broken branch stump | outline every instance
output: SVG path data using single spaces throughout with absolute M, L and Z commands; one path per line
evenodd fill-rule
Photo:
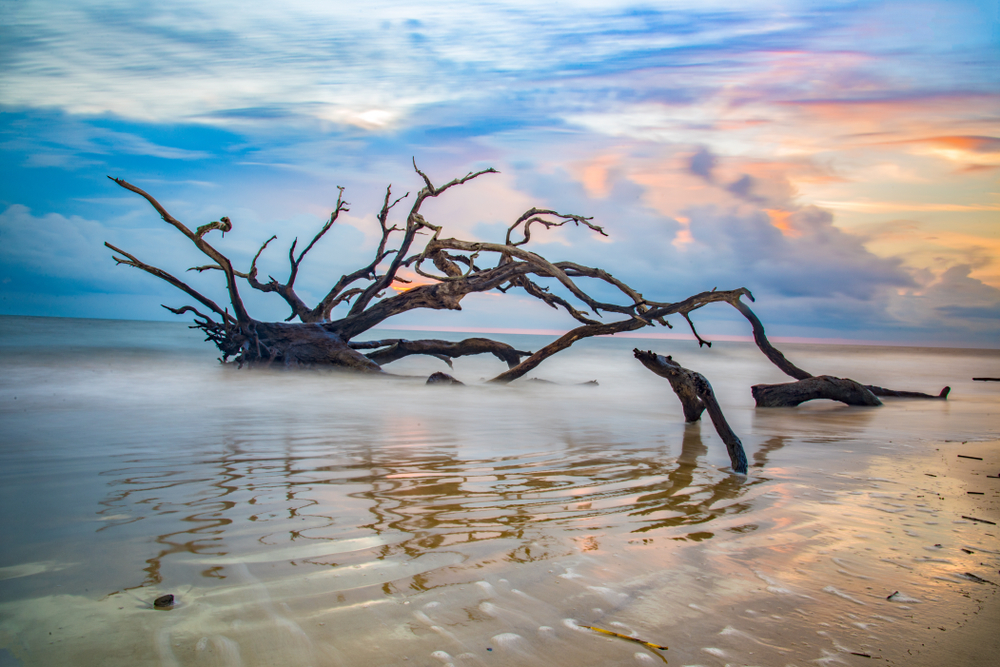
M 668 380 L 683 406 L 686 421 L 693 422 L 699 419 L 703 411 L 707 411 L 717 432 L 727 448 L 733 470 L 741 474 L 746 474 L 748 470 L 748 461 L 740 439 L 728 424 L 709 381 L 701 374 L 682 367 L 669 356 L 658 355 L 652 352 L 633 349 L 634 355 L 647 369 Z

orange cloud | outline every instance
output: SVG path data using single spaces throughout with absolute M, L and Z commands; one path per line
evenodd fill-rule
M 792 225 L 791 220 L 793 212 L 779 209 L 763 209 L 768 215 L 772 225 L 780 231 L 784 236 L 793 238 L 801 236 L 801 232 Z
M 967 212 L 1000 211 L 1000 204 L 958 204 L 936 203 L 904 202 L 850 201 L 815 201 L 816 205 L 828 209 L 870 213 L 893 213 L 905 211 L 938 212 Z
M 690 219 L 683 216 L 676 216 L 675 219 L 679 222 L 681 226 L 678 230 L 672 242 L 672 245 L 679 250 L 683 250 L 687 246 L 694 242 L 694 241 L 690 228 Z
M 1000 139 L 991 136 L 969 135 L 947 135 L 908 140 L 891 143 L 915 145 L 920 153 L 931 155 L 962 164 L 966 170 L 986 169 L 1000 166 Z
M 926 144 L 943 148 L 978 153 L 995 153 L 1000 152 L 1000 138 L 985 136 L 953 135 L 955 136 L 939 136 L 905 141 L 900 143 L 911 143 Z
M 574 170 L 590 196 L 596 198 L 602 198 L 607 196 L 610 190 L 609 179 L 609 171 L 618 165 L 620 161 L 620 156 L 614 155 L 604 155 L 590 159 L 585 162 L 574 165 Z

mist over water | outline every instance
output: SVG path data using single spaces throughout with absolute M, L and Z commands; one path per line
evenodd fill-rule
M 1000 374 L 998 351 L 786 345 L 786 356 L 805 369 L 884 386 L 937 393 L 946 383 L 954 388 L 948 401 L 893 401 L 872 410 L 819 401 L 792 409 L 754 410 L 750 384 L 787 381 L 750 343 L 717 343 L 709 350 L 688 342 L 612 338 L 585 341 L 540 365 L 531 380 L 500 387 L 480 384 L 505 368 L 493 357 L 458 359 L 450 372 L 468 386 L 425 386 L 427 374 L 448 368 L 435 359 L 410 358 L 387 366 L 397 377 L 367 377 L 328 371 L 240 370 L 216 363 L 214 348 L 183 324 L 1 317 L 0 322 L 0 529 L 0 656 L 14 664 L 288 665 L 582 665 L 691 664 L 823 662 L 852 651 L 874 655 L 891 642 L 923 631 L 932 618 L 958 617 L 970 583 L 963 573 L 996 569 L 1000 552 L 994 527 L 961 519 L 964 486 L 934 472 L 966 442 L 1000 438 L 1000 391 L 971 377 Z M 709 378 L 752 463 L 749 477 L 730 474 L 724 446 L 707 422 L 687 426 L 668 384 L 632 359 L 633 346 L 668 354 Z M 580 628 L 599 626 L 671 647 L 664 653 Z M 519 349 L 535 350 L 548 340 L 532 336 L 501 336 Z M 378 336 L 464 338 L 459 334 L 379 331 Z M 151 600 L 170 592 L 178 598 L 173 610 L 153 610 Z

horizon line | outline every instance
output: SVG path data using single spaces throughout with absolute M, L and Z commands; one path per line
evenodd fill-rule
M 881 347 L 920 347 L 993 351 L 1000 350 L 1000 346 L 987 347 L 982 344 L 966 344 L 951 342 L 931 342 L 893 341 L 828 337 L 788 336 L 768 336 L 768 341 L 784 344 L 866 346 Z M 412 331 L 453 333 L 526 335 L 539 336 L 560 336 L 567 333 L 569 329 L 517 328 L 499 327 L 403 325 L 388 325 L 384 323 L 367 330 L 371 332 L 381 330 Z M 596 338 L 623 338 L 657 340 L 673 340 L 696 341 L 694 334 L 683 332 L 647 332 L 636 331 L 601 335 Z M 30 315 L 7 313 L 0 313 L 0 317 L 13 317 L 138 322 L 183 323 L 178 320 L 106 318 L 98 317 L 76 317 L 61 315 Z M 701 337 L 708 342 L 737 342 L 754 343 L 752 335 L 715 334 L 705 334 Z

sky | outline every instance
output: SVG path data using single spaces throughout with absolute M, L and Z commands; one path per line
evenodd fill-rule
M 177 275 L 205 259 L 141 199 L 105 178 L 117 176 L 145 189 L 190 227 L 229 216 L 235 229 L 212 242 L 244 270 L 264 239 L 279 236 L 261 258 L 261 274 L 287 277 L 287 249 L 294 238 L 311 238 L 329 215 L 341 186 L 351 207 L 304 261 L 297 284 L 305 300 L 318 300 L 341 274 L 369 262 L 377 241 L 375 217 L 388 184 L 398 195 L 421 188 L 413 160 L 438 184 L 487 166 L 498 169 L 425 205 L 424 216 L 457 238 L 502 242 L 507 225 L 532 206 L 591 216 L 610 236 L 568 227 L 533 236 L 533 249 L 549 258 L 602 267 L 656 301 L 676 301 L 703 290 L 747 287 L 771 336 L 788 338 L 998 348 L 1000 339 L 1000 2 L 611 1 L 487 2 L 162 2 L 0 0 L 0 314 L 174 320 L 159 304 L 180 307 L 190 299 L 152 277 L 113 262 L 105 240 Z M 525 296 L 489 294 L 468 296 L 461 312 L 411 312 L 390 323 L 415 329 L 566 331 L 573 320 Z M 748 326 L 723 305 L 695 315 L 704 335 L 748 335 Z M 245 290 L 249 313 L 260 320 L 284 319 L 288 311 L 279 298 Z M 183 274 L 200 288 L 224 301 L 218 274 Z

